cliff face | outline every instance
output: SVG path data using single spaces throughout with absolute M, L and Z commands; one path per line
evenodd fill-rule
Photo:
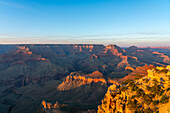
M 134 46 L 132 46 L 126 49 L 126 54 L 132 56 L 136 57 L 138 60 L 143 62 L 147 64 L 159 65 L 166 64 L 166 65 L 170 63 L 170 60 L 168 56 L 162 53 L 160 53 L 156 51 L 152 51 L 151 49 L 145 48 L 138 48 Z M 146 59 L 147 57 L 147 61 Z
M 0 58 L 0 63 L 11 63 L 15 62 L 17 65 L 17 63 L 19 64 L 23 64 L 27 62 L 34 61 L 49 61 L 46 59 L 41 57 L 43 56 L 39 55 L 33 54 L 29 47 L 25 46 L 17 46 L 15 49 L 1 55 Z
M 169 113 L 170 111 L 170 66 L 166 66 L 168 67 L 157 67 L 156 69 L 152 69 L 148 70 L 148 76 L 142 78 L 138 80 L 126 82 L 121 86 L 119 87 L 115 85 L 110 86 L 108 89 L 107 93 L 106 93 L 101 105 L 99 106 L 98 107 L 98 113 L 137 113 L 135 112 L 150 113 L 156 112 L 163 113 Z
M 93 72 L 92 74 L 88 74 L 86 75 L 74 72 L 67 76 L 63 82 L 58 86 L 58 90 L 62 91 L 67 90 L 73 89 L 77 87 L 81 87 L 79 86 L 95 83 L 101 83 L 101 85 L 105 84 L 107 83 L 105 79 L 103 78 L 97 78 L 103 75 L 99 72 L 95 72 L 97 71 Z M 91 77 L 93 78 L 90 78 Z

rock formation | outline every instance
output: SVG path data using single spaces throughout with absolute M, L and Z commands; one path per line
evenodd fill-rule
M 66 77 L 66 79 L 58 86 L 58 90 L 62 91 L 67 90 L 73 89 L 80 86 L 88 84 L 97 83 L 98 83 L 98 82 L 102 84 L 106 84 L 107 83 L 105 79 L 103 78 L 96 78 L 99 77 L 103 77 L 103 76 L 100 72 L 96 71 L 91 74 L 84 75 L 79 73 L 72 73 Z
M 131 81 L 127 82 L 119 87 L 117 85 L 113 85 L 109 87 L 107 93 L 106 93 L 101 105 L 98 106 L 98 113 L 139 113 L 137 112 L 146 113 L 158 113 L 156 112 L 163 113 L 169 113 L 170 111 L 170 66 L 165 66 L 167 67 L 157 67 L 153 69 L 148 70 L 148 76 L 142 78 L 134 81 Z
M 47 103 L 47 102 L 43 100 L 41 104 L 42 105 L 41 108 L 36 112 L 39 113 L 66 113 L 59 109 L 66 106 L 65 104 L 59 104 L 56 100 L 56 103 L 52 104 L 51 103 Z

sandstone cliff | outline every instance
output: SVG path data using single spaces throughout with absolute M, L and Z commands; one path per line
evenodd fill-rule
M 167 67 L 156 67 L 158 68 L 148 70 L 148 76 L 142 78 L 134 81 L 128 81 L 119 87 L 117 85 L 113 85 L 109 87 L 107 93 L 106 93 L 101 105 L 99 106 L 98 107 L 98 113 L 169 113 L 170 111 L 170 66 L 165 66 Z
M 107 83 L 105 79 L 103 78 L 97 78 L 99 77 L 103 77 L 103 76 L 100 72 L 96 71 L 91 74 L 88 74 L 84 75 L 86 74 L 82 74 L 75 72 L 73 72 L 65 78 L 65 80 L 58 86 L 58 90 L 62 91 L 67 90 L 73 89 L 80 86 L 88 84 L 97 83 L 105 84 Z

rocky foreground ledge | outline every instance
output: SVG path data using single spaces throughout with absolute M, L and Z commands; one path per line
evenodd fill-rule
M 158 67 L 148 70 L 148 76 L 139 79 L 134 81 L 130 80 L 126 80 L 119 88 L 116 84 L 109 86 L 107 93 L 106 93 L 101 105 L 98 106 L 98 113 L 170 113 L 170 66 L 166 66 L 162 67 Z

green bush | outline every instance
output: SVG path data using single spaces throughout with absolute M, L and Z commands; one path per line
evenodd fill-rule
M 168 71 L 168 69 L 164 69 L 160 70 L 159 69 L 155 69 L 156 72 L 159 73 L 167 73 Z
M 165 95 L 163 95 L 160 100 L 160 102 L 164 104 L 168 102 L 169 102 L 169 97 L 168 97 Z
M 146 88 L 149 92 L 151 89 L 151 87 L 147 86 L 146 87 Z
M 154 112 L 150 109 L 146 109 L 145 108 L 144 113 L 152 113 Z
M 153 82 L 156 86 L 158 83 L 157 79 L 154 78 L 153 81 Z
M 128 101 L 128 107 L 132 108 L 131 107 L 133 108 L 134 107 L 137 105 L 133 102 L 135 101 L 129 100 Z
M 158 95 L 161 96 L 163 96 L 161 95 L 165 92 L 162 90 L 160 90 Z
M 130 98 L 134 99 L 136 96 L 137 95 L 134 95 Z
M 155 96 L 155 94 L 149 94 L 147 95 L 151 98 L 154 98 Z
M 119 88 L 121 92 L 122 91 L 126 91 L 127 87 L 125 86 L 123 86 Z
M 146 83 L 148 83 L 149 79 L 147 78 L 142 80 Z
M 147 94 L 143 96 L 144 103 L 148 105 L 152 102 L 152 98 Z
M 159 71 L 159 69 L 153 69 L 158 73 Z
M 158 73 L 167 73 L 168 71 L 168 69 L 162 69 L 161 71 L 160 69 Z
M 153 108 L 153 112 L 155 113 L 159 113 L 158 108 L 154 107 L 156 108 Z
M 125 80 L 122 84 L 123 85 L 125 85 L 131 82 L 133 80 L 127 79 L 129 80 Z
M 134 82 L 132 80 L 129 84 L 129 86 L 130 86 L 132 91 L 136 91 L 138 88 Z
M 144 91 L 141 89 L 137 89 L 136 94 L 137 97 L 143 96 L 144 95 Z
M 137 91 L 138 89 L 139 88 L 135 85 L 131 87 L 132 92 L 133 91 Z
M 130 81 L 129 84 L 130 87 L 134 86 L 136 84 L 132 81 Z
M 128 100 L 128 105 L 127 103 L 128 107 L 129 109 L 130 107 L 130 109 L 138 112 L 139 113 L 140 109 L 140 107 L 136 100 L 132 101 L 133 100 Z
M 153 103 L 153 105 L 158 105 L 159 101 L 158 100 L 154 100 Z
M 160 96 L 162 95 L 164 91 L 161 89 L 161 87 L 155 84 L 155 85 L 150 88 L 150 90 L 153 94 L 157 95 L 156 94 Z
M 138 74 L 136 74 L 134 79 L 137 80 L 143 77 L 142 75 Z
M 103 104 L 107 104 L 107 101 L 103 101 Z

